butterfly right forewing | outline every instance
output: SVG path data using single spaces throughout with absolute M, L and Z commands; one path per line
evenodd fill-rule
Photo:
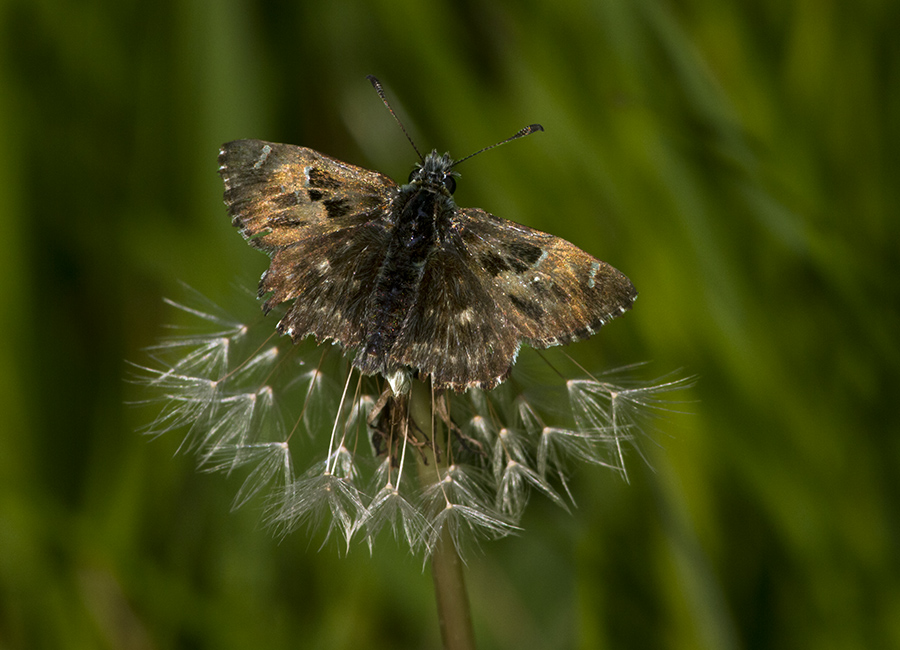
M 445 235 L 428 260 L 420 287 L 419 298 L 406 320 L 393 354 L 410 366 L 430 375 L 436 386 L 460 390 L 473 386 L 489 389 L 507 378 L 522 342 L 540 349 L 588 337 L 605 323 L 630 309 L 637 294 L 629 280 L 613 267 L 593 257 L 563 239 L 494 216 L 480 209 L 462 209 L 455 211 Z
M 537 349 L 588 338 L 606 323 L 631 309 L 637 293 L 629 279 L 609 264 L 595 258 L 564 239 L 497 217 L 477 208 L 466 208 L 458 212 L 460 237 L 464 239 L 473 264 L 479 263 L 490 279 L 491 297 L 523 342 Z

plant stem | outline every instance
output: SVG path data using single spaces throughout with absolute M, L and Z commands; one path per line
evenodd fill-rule
M 465 584 L 463 564 L 448 528 L 444 526 L 439 540 L 432 553 L 431 561 L 440 628 L 444 650 L 475 650 L 475 644 L 469 602 Z M 417 428 L 426 434 L 429 444 L 424 456 L 419 456 L 418 473 L 423 487 L 432 484 L 446 471 L 448 455 L 442 434 L 443 428 L 433 418 L 432 395 L 429 386 L 419 381 L 414 381 L 411 390 L 409 405 L 410 416 Z M 435 449 L 439 449 L 440 463 L 435 456 Z
M 463 564 L 448 530 L 445 528 L 437 545 L 432 554 L 432 571 L 438 609 L 440 627 L 445 650 L 474 650 L 475 646 L 474 633 L 471 620 L 470 607 L 465 584 Z

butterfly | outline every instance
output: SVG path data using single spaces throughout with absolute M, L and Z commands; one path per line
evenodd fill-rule
M 609 321 L 630 309 L 638 293 L 624 274 L 563 239 L 493 215 L 479 208 L 459 208 L 453 200 L 457 161 L 435 150 L 423 157 L 398 119 L 420 158 L 407 183 L 401 185 L 381 173 L 355 166 L 302 146 L 241 139 L 221 146 L 218 169 L 225 186 L 224 200 L 233 223 L 250 244 L 271 256 L 271 264 L 260 280 L 259 292 L 266 314 L 278 304 L 293 301 L 276 327 L 296 343 L 312 334 L 319 342 L 332 340 L 354 353 L 352 363 L 361 373 L 383 375 L 397 395 L 406 391 L 412 378 L 430 379 L 435 389 L 493 388 L 508 377 L 522 343 L 541 349 L 587 338 Z M 396 117 L 377 78 L 368 77 L 391 114 Z M 540 125 L 530 125 L 498 145 L 542 129 Z

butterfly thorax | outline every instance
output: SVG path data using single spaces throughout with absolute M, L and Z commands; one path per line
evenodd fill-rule
M 365 373 L 377 373 L 387 376 L 402 371 L 391 359 L 396 357 L 392 350 L 418 297 L 420 284 L 427 259 L 439 244 L 456 208 L 452 195 L 455 183 L 451 169 L 453 160 L 446 154 L 440 155 L 433 150 L 411 174 L 410 182 L 400 188 L 393 202 L 392 211 L 397 216 L 392 230 L 391 239 L 372 294 L 368 302 L 365 317 L 365 342 L 359 349 L 353 364 Z

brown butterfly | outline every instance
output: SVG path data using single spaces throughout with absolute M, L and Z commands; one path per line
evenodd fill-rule
M 333 340 L 354 351 L 353 365 L 365 374 L 382 374 L 397 394 L 405 391 L 411 377 L 430 377 L 436 389 L 492 388 L 508 377 L 522 342 L 540 349 L 585 338 L 630 308 L 637 294 L 627 276 L 562 239 L 495 216 L 479 208 L 459 208 L 453 201 L 457 161 L 433 151 L 420 159 L 407 184 L 399 185 L 381 173 L 350 165 L 308 148 L 253 140 L 236 140 L 222 146 L 219 157 L 225 203 L 234 224 L 251 244 L 273 257 L 259 284 L 259 295 L 271 294 L 263 306 L 266 312 L 282 302 L 294 300 L 276 328 L 297 342 L 311 334 L 319 341 Z M 542 129 L 540 125 L 530 125 L 503 143 Z M 388 109 L 394 114 L 377 79 L 369 77 Z

